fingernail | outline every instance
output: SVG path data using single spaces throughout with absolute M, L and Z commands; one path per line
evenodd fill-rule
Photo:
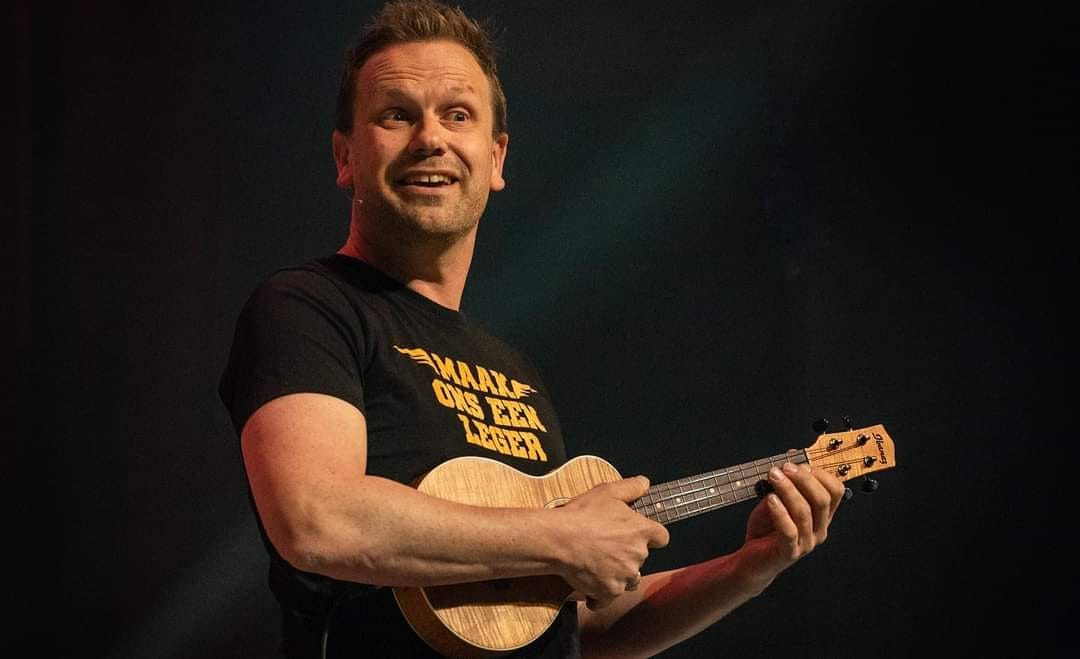
M 788 462 L 783 465 L 784 471 L 791 475 L 795 475 L 798 471 L 798 467 L 792 463 Z
M 783 481 L 785 477 L 777 467 L 772 467 L 769 471 L 769 475 L 772 480 L 777 481 Z

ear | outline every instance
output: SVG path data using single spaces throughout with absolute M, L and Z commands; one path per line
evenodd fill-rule
M 494 142 L 492 149 L 492 169 L 490 187 L 491 191 L 501 191 L 506 187 L 506 183 L 502 173 L 505 160 L 508 148 L 508 133 L 502 133 Z
M 337 170 L 336 185 L 340 188 L 349 190 L 353 188 L 353 183 L 351 163 L 351 151 L 349 141 L 349 137 L 335 129 L 332 134 L 332 150 Z

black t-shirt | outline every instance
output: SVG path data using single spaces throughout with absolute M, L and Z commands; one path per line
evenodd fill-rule
M 229 361 L 220 383 L 220 394 L 239 434 L 250 415 L 267 401 L 292 393 L 321 393 L 342 399 L 364 413 L 367 430 L 367 473 L 409 484 L 442 461 L 465 455 L 493 458 L 531 475 L 542 475 L 566 462 L 566 455 L 558 419 L 536 369 L 519 353 L 459 313 L 439 305 L 354 258 L 336 255 L 275 272 L 255 290 L 240 313 Z M 271 560 L 269 582 L 283 612 L 283 652 L 290 657 L 319 657 L 325 628 L 329 656 L 434 656 L 409 628 L 397 608 L 390 589 L 341 581 L 295 569 L 276 552 L 259 523 Z M 546 634 L 514 657 L 562 657 L 578 655 L 576 608 L 569 602 Z

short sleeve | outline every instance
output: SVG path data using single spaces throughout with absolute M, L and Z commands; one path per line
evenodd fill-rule
M 227 364 L 219 384 L 219 394 L 230 415 L 237 434 L 257 409 L 272 399 L 294 393 L 318 393 L 340 398 L 364 412 L 362 375 L 365 353 L 364 326 L 356 309 L 334 283 L 322 274 L 311 270 L 296 269 L 277 272 L 255 290 L 242 309 L 238 318 Z

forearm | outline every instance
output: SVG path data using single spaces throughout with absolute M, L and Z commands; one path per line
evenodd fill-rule
M 746 570 L 739 570 L 740 554 L 734 553 L 683 568 L 644 576 L 638 589 L 617 598 L 611 606 L 598 611 L 590 611 L 583 605 L 579 607 L 583 655 L 589 657 L 650 657 L 700 632 L 764 590 L 772 580 L 749 577 Z
M 302 504 L 291 518 L 299 521 L 279 530 L 279 552 L 297 568 L 343 580 L 390 586 L 426 586 L 557 572 L 561 548 L 548 510 L 484 508 L 443 501 L 391 480 L 363 475 L 343 493 Z

